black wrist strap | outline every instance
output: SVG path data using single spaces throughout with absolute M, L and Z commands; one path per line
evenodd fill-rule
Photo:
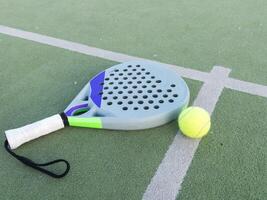
M 22 162 L 24 164 L 37 170 L 54 178 L 61 178 L 65 176 L 69 171 L 70 170 L 70 166 L 69 162 L 63 159 L 58 159 L 50 162 L 44 163 L 38 164 L 40 163 L 35 163 L 35 162 L 25 157 L 18 155 L 12 151 L 9 145 L 7 140 L 5 140 L 4 146 L 8 153 L 9 153 L 18 160 Z M 52 165 L 57 163 L 61 162 L 62 162 L 66 164 L 66 168 L 64 172 L 60 174 L 58 174 L 41 167 Z

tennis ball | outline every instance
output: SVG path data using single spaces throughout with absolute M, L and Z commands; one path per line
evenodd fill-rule
M 180 113 L 178 120 L 179 127 L 181 131 L 184 135 L 189 137 L 192 138 L 200 138 L 206 135 L 208 132 L 210 128 L 211 124 L 210 120 L 210 116 L 208 112 L 202 108 L 198 107 L 189 107 L 185 109 Z

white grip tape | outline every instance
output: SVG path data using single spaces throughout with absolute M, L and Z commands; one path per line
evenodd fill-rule
M 60 129 L 64 128 L 64 124 L 60 115 L 58 114 L 57 114 L 52 116 L 36 122 L 16 129 L 13 129 L 5 131 L 5 134 L 8 142 L 11 149 L 14 149 L 27 142 L 45 135 Z

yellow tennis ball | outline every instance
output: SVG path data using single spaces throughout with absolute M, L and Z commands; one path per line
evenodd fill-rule
M 208 133 L 209 130 L 211 125 L 210 116 L 208 112 L 202 108 L 198 107 L 188 107 L 180 113 L 178 120 L 179 127 L 181 132 L 185 135 L 191 138 L 200 138 L 204 136 Z

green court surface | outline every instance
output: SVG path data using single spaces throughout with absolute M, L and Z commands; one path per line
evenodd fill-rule
M 254 1 L 248 0 L 231 0 L 221 1 L 207 0 L 203 1 L 193 0 L 170 1 L 158 0 L 152 2 L 148 0 L 126 1 L 118 0 L 114 1 L 104 0 L 74 1 L 70 0 L 62 2 L 49 0 L 44 2 L 31 0 L 21 1 L 12 0 L 8 1 L 1 0 L 0 24 L 40 33 L 51 36 L 78 42 L 114 51 L 142 57 L 155 59 L 163 62 L 175 64 L 205 71 L 210 69 L 216 63 L 233 69 L 232 76 L 250 81 L 267 84 L 266 73 L 267 60 L 266 55 L 267 51 L 265 43 L 267 39 L 267 2 L 263 0 Z
M 267 103 L 266 98 L 251 96 L 241 93 L 230 91 L 225 89 L 213 115 L 213 127 L 210 133 L 209 137 L 205 138 L 201 143 L 190 168 L 188 175 L 185 180 L 183 185 L 183 189 L 178 199 L 264 199 L 266 196 L 266 140 L 267 138 L 265 133 L 267 117 L 266 113 Z
M 256 83 L 266 90 L 267 80 L 267 3 L 263 1 L 236 0 L 218 1 L 207 0 L 200 2 L 196 0 L 166 1 L 160 0 L 152 1 L 109 1 L 105 0 L 71 1 L 6 1 L 0 0 L 0 25 L 41 34 L 111 51 L 176 65 L 209 73 L 214 65 L 220 65 L 231 69 L 230 77 L 247 82 Z M 177 123 L 174 121 L 163 126 L 151 129 L 138 131 L 116 131 L 79 128 L 67 128 L 26 144 L 15 150 L 17 154 L 25 155 L 38 162 L 44 162 L 59 158 L 69 160 L 72 169 L 66 177 L 56 180 L 31 169 L 12 158 L 3 148 L 0 152 L 0 183 L 1 199 L 86 199 L 133 200 L 141 199 L 165 156 L 178 131 Z M 267 98 L 224 88 L 212 114 L 212 127 L 207 137 L 201 140 L 181 186 L 174 191 L 177 195 L 176 199 L 182 200 L 203 199 L 265 199 L 267 195 L 266 159 L 267 153 L 266 138 L 267 120 Z M 62 111 L 93 75 L 117 63 L 107 59 L 103 59 L 3 34 L 0 27 L 0 120 L 1 144 L 5 141 L 4 131 L 39 120 Z M 186 78 L 191 93 L 190 106 L 195 99 L 204 83 Z M 63 170 L 63 166 L 57 166 L 58 171 Z

